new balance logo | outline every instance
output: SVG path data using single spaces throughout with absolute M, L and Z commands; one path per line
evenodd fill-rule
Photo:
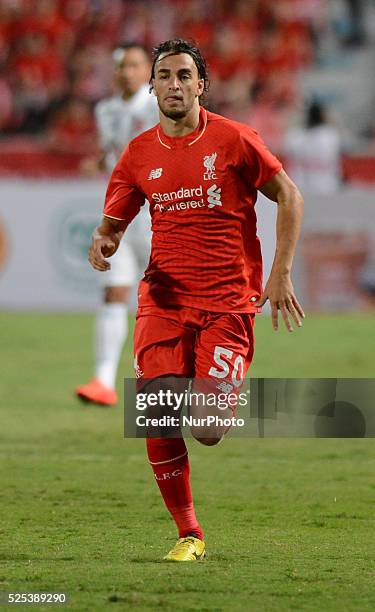
M 217 187 L 217 185 L 215 184 L 213 185 L 207 189 L 208 201 L 208 208 L 212 208 L 216 206 L 222 206 L 221 197 L 221 188 Z
M 151 170 L 147 180 L 157 179 L 161 177 L 162 175 L 163 169 L 161 168 L 157 168 Z

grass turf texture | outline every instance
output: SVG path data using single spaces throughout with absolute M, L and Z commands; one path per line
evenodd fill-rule
M 208 561 L 196 564 L 168 564 L 160 560 L 176 540 L 175 529 L 164 508 L 145 458 L 144 441 L 122 439 L 122 410 L 83 406 L 72 396 L 72 388 L 90 377 L 92 317 L 80 315 L 1 314 L 0 321 L 2 331 L 1 362 L 1 456 L 2 470 L 0 494 L 0 591 L 67 591 L 71 601 L 65 609 L 80 611 L 125 610 L 251 610 L 258 611 L 309 610 L 371 611 L 375 609 L 374 566 L 375 534 L 374 508 L 375 498 L 374 440 L 231 439 L 211 450 L 189 441 L 193 489 L 208 548 Z M 268 317 L 258 317 L 256 357 L 252 371 L 253 376 L 373 376 L 371 356 L 373 317 L 360 315 L 307 318 L 304 328 L 289 335 L 282 329 L 275 335 Z M 131 375 L 131 351 L 128 345 L 122 366 L 125 373 Z M 41 611 L 52 606 L 37 606 Z

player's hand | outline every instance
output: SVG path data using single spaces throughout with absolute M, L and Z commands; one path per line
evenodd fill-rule
M 108 271 L 111 267 L 110 263 L 106 259 L 107 257 L 111 257 L 117 250 L 120 240 L 118 235 L 114 234 L 111 236 L 105 236 L 99 233 L 98 230 L 95 230 L 92 237 L 92 242 L 89 251 L 88 259 L 94 269 L 101 271 Z
M 302 327 L 302 320 L 305 316 L 304 312 L 295 295 L 292 283 L 289 274 L 281 274 L 271 273 L 261 297 L 255 305 L 261 307 L 269 300 L 271 308 L 273 330 L 278 331 L 278 311 L 280 310 L 282 316 L 286 327 L 289 332 L 293 332 L 291 318 L 298 327 Z

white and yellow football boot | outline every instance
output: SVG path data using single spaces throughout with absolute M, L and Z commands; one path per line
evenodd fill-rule
M 173 561 L 189 561 L 202 560 L 205 556 L 205 543 L 201 540 L 192 536 L 187 536 L 189 537 L 180 538 L 175 545 L 171 550 L 164 558 L 164 560 Z

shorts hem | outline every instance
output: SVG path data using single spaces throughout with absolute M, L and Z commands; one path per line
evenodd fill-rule
M 204 307 L 188 304 L 182 303 L 176 302 L 178 303 L 159 304 L 155 303 L 145 304 L 138 304 L 138 311 L 140 312 L 144 309 L 158 309 L 165 310 L 166 312 L 170 309 L 171 310 L 178 308 L 186 308 L 208 313 L 217 314 L 260 314 L 263 310 L 260 308 L 255 308 L 253 307 L 249 309 L 243 310 L 230 309 L 226 310 L 218 310 L 214 309 L 210 306 Z
M 165 377 L 171 377 L 191 379 L 193 378 L 191 374 L 185 373 L 179 373 L 173 372 L 167 371 L 169 372 L 161 372 L 148 377 L 143 375 L 141 378 L 137 378 L 136 381 L 137 390 L 143 389 L 145 385 L 154 380 L 158 378 Z

